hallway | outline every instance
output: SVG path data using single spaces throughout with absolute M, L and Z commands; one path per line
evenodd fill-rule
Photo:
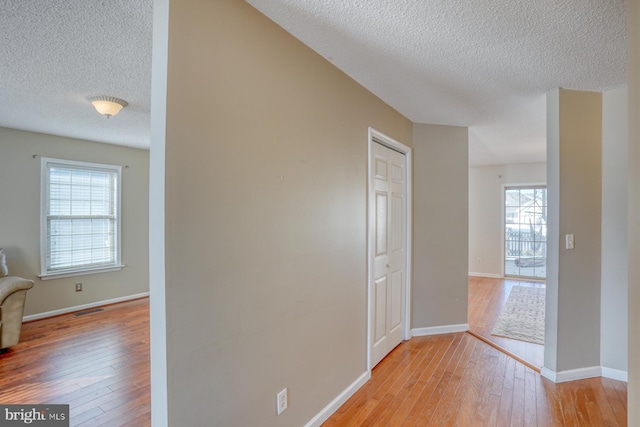
M 499 279 L 479 277 L 469 277 L 469 316 L 468 321 L 471 331 L 494 343 L 536 367 L 541 368 L 544 362 L 544 346 L 537 344 L 491 335 L 492 330 L 513 286 L 542 287 L 546 285 L 542 282 L 538 282 L 521 280 Z

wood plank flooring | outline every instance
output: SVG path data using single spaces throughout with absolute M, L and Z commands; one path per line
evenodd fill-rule
M 556 385 L 542 378 L 537 373 L 467 333 L 414 338 L 400 345 L 373 370 L 372 378 L 326 422 L 326 426 L 544 426 L 626 426 L 626 383 L 606 379 L 592 379 Z M 0 356 L 0 403 L 70 403 L 71 426 L 150 426 L 149 319 L 148 298 L 104 307 L 104 311 L 77 317 L 70 314 L 24 324 L 21 343 Z
M 150 426 L 149 309 L 148 298 L 133 301 L 102 307 L 104 311 L 78 316 L 70 314 L 25 323 L 22 330 L 21 342 L 0 356 L 0 404 L 70 404 L 70 426 Z
M 542 367 L 544 362 L 544 345 L 505 338 L 491 335 L 492 330 L 513 286 L 544 287 L 544 283 L 531 281 L 474 277 L 469 277 L 468 308 L 469 306 L 468 320 L 471 331 L 494 343 L 527 362 L 537 367 Z
M 549 427 L 570 426 L 626 426 L 626 383 L 600 378 L 557 384 L 542 378 L 539 374 L 467 333 L 460 333 L 427 337 L 415 337 L 397 347 L 372 371 L 372 378 L 331 417 L 324 423 L 324 427 L 347 426 L 533 426 Z

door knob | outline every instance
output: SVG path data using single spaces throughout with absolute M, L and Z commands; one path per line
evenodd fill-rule
M 390 262 L 389 264 L 386 265 L 387 268 L 390 268 L 391 266 Z

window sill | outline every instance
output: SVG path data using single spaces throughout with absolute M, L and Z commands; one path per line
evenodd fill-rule
M 37 276 L 42 280 L 49 280 L 75 276 L 95 274 L 109 272 L 118 271 L 122 269 L 126 265 L 117 265 L 113 266 L 98 268 L 94 268 L 83 270 L 73 270 L 56 273 L 44 274 Z

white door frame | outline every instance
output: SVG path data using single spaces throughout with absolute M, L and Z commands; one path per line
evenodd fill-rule
M 369 372 L 372 370 L 371 361 L 372 340 L 371 335 L 373 329 L 372 306 L 372 298 L 373 258 L 375 253 L 374 244 L 375 218 L 374 214 L 375 208 L 374 203 L 376 198 L 372 196 L 373 187 L 371 180 L 373 167 L 372 162 L 372 144 L 377 143 L 404 154 L 406 159 L 406 181 L 407 185 L 406 210 L 406 228 L 405 301 L 404 339 L 408 340 L 412 337 L 411 326 L 411 295 L 412 271 L 411 267 L 412 251 L 412 149 L 397 141 L 369 127 L 368 132 L 368 158 L 367 181 L 367 299 L 367 368 Z

